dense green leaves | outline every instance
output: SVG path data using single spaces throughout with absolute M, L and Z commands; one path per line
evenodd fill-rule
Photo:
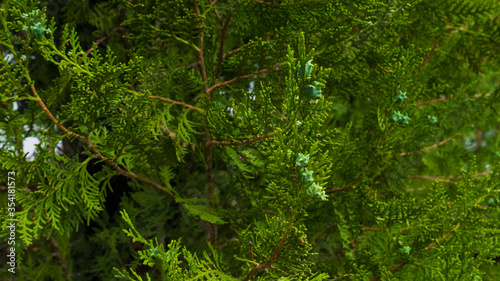
M 381 1 L 270 1 L 250 0 L 192 1 L 57 1 L 63 8 L 52 14 L 46 1 L 14 0 L 2 2 L 0 14 L 0 169 L 2 240 L 9 241 L 8 218 L 16 216 L 17 279 L 22 280 L 341 280 L 495 280 L 499 278 L 500 195 L 499 78 L 500 5 L 497 0 Z M 29 137 L 39 139 L 35 155 L 28 155 L 23 142 Z M 6 172 L 15 172 L 15 190 L 9 187 L 13 180 Z M 13 277 L 4 269 L 0 279 Z M 15 201 L 16 209 L 6 205 Z M 0 247 L 10 250 L 4 241 Z

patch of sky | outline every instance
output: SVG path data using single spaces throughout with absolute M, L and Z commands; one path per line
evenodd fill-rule
M 14 62 L 14 60 L 15 62 L 14 55 L 8 51 L 4 53 L 3 61 L 4 60 L 8 61 L 7 62 L 7 64 L 10 64 Z
M 38 138 L 34 137 L 28 137 L 23 140 L 23 151 L 26 155 L 27 152 L 26 159 L 29 161 L 33 161 L 37 152 L 36 147 L 37 144 L 40 144 L 40 140 Z

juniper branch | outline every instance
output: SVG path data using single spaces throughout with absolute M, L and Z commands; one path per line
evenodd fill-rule
M 460 223 L 458 223 L 452 230 L 444 235 L 443 236 L 443 237 L 425 247 L 424 250 L 428 251 L 432 249 L 436 245 L 444 240 L 453 234 L 452 232 L 457 230 L 460 226 Z M 403 262 L 405 263 L 402 263 L 398 264 L 388 271 L 392 273 L 399 270 L 409 263 Z M 379 280 L 379 276 L 375 276 L 371 278 L 370 281 L 375 281 Z
M 35 97 L 37 102 L 42 109 L 49 118 L 51 120 L 55 123 L 58 128 L 66 134 L 73 137 L 79 139 L 86 144 L 95 155 L 100 159 L 104 161 L 109 165 L 115 169 L 119 174 L 133 180 L 137 180 L 152 186 L 164 192 L 173 197 L 174 197 L 171 191 L 151 180 L 146 178 L 141 177 L 129 171 L 126 171 L 119 167 L 119 166 L 113 159 L 106 157 L 100 153 L 92 143 L 85 137 L 69 130 L 60 123 L 52 114 L 45 105 L 42 100 L 39 96 L 34 86 L 32 84 L 31 89 Z M 30 77 L 27 75 L 26 76 L 28 83 L 32 83 Z
M 282 250 L 287 240 L 292 228 L 295 218 L 295 213 L 296 209 L 294 208 L 292 211 L 291 218 L 285 231 L 285 232 L 279 242 L 278 245 L 271 255 L 271 256 L 267 261 L 266 263 L 262 264 L 255 264 L 252 268 L 247 274 L 243 281 L 248 281 L 256 272 L 257 271 L 262 271 L 272 266 L 272 265 L 277 259 L 281 250 Z

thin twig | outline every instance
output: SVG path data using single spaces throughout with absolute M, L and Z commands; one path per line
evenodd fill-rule
M 266 263 L 262 264 L 257 264 L 257 262 L 247 274 L 243 281 L 247 281 L 254 275 L 256 271 L 261 271 L 266 270 L 271 267 L 278 257 L 286 242 L 291 231 L 295 218 L 295 213 L 296 209 L 292 210 L 292 215 L 284 234 L 280 240 L 277 247 L 276 248 L 273 252 L 271 256 L 267 261 Z
M 70 280 L 71 280 L 70 274 L 68 270 L 68 265 L 66 261 L 62 255 L 58 245 L 56 241 L 52 235 L 49 239 L 50 244 L 52 245 L 53 251 L 53 256 L 55 256 L 58 260 L 58 261 L 61 266 L 63 270 L 64 275 Z
M 206 84 L 207 80 L 207 75 L 204 60 L 204 53 L 203 55 L 204 49 L 204 36 L 203 31 L 200 35 L 199 46 L 197 50 L 198 54 L 199 61 L 198 62 L 201 70 L 203 82 L 204 90 L 210 100 L 211 97 L 210 93 L 206 90 L 208 89 L 208 85 Z M 194 1 L 195 11 L 197 15 L 201 16 L 201 13 L 198 5 L 198 1 Z
M 265 2 L 258 0 L 252 0 L 256 3 L 261 4 L 272 7 L 280 7 L 280 5 L 278 4 L 273 3 L 269 2 Z
M 355 180 L 346 186 L 339 188 L 332 188 L 331 190 L 327 191 L 324 192 L 327 194 L 331 194 L 336 192 L 340 192 L 351 188 L 363 177 L 364 172 L 361 172 Z
M 216 73 L 215 77 L 218 79 L 219 74 L 221 70 L 222 66 L 224 52 L 224 48 L 227 31 L 228 26 L 231 18 L 231 11 L 229 11 L 226 20 L 222 26 L 221 30 L 221 34 L 219 50 L 218 57 L 217 65 L 215 75 Z
M 370 231 L 379 232 L 384 230 L 380 228 L 370 227 L 363 227 L 360 233 L 360 235 L 364 233 L 365 232 Z M 411 231 L 410 230 L 410 228 L 404 228 L 399 230 L 404 233 L 405 232 Z M 390 230 L 389 231 L 390 233 Z
M 442 181 L 444 182 L 453 184 L 458 185 L 458 182 L 448 180 L 443 177 L 434 177 L 419 175 L 411 175 L 408 177 L 415 179 L 419 179 L 435 181 Z
M 207 93 L 211 93 L 210 94 L 216 89 L 222 87 L 240 80 L 244 79 L 270 71 L 270 69 L 263 69 L 253 74 L 249 74 L 233 78 L 233 79 L 216 84 L 207 89 Z M 282 63 L 275 65 L 276 68 L 280 66 Z
M 215 190 L 213 182 L 213 147 L 209 145 L 206 145 L 206 173 L 207 193 L 210 207 L 216 208 L 215 197 Z M 203 87 L 204 91 L 207 96 L 208 100 L 211 100 L 211 92 L 208 91 L 207 78 L 207 74 L 205 66 L 203 50 L 204 50 L 204 34 L 205 33 L 201 32 L 199 41 L 198 54 L 199 61 L 198 62 L 201 71 L 203 83 Z M 214 223 L 210 223 L 203 220 L 199 220 L 206 232 L 206 238 L 207 242 L 211 243 L 215 247 L 217 247 L 216 243 L 217 239 L 217 225 Z M 205 132 L 206 144 L 210 143 L 212 138 L 210 131 L 206 127 Z M 196 15 L 201 16 L 200 7 L 199 9 L 198 0 L 194 0 L 194 8 Z
M 277 216 L 279 215 L 279 213 L 272 211 L 268 210 L 264 210 L 264 212 L 273 214 Z
M 438 99 L 432 100 L 420 103 L 415 104 L 415 106 L 419 106 L 426 105 L 439 102 L 445 102 L 448 100 L 444 97 L 446 96 L 442 96 Z
M 253 242 L 249 241 L 249 249 L 250 247 L 249 253 L 252 261 L 255 262 L 253 254 L 252 243 Z
M 244 49 L 252 44 L 253 44 L 257 43 L 255 41 L 252 41 L 248 42 L 248 43 L 241 46 L 231 51 L 230 51 L 225 55 L 224 55 L 223 59 L 226 59 L 238 52 Z
M 223 23 L 222 22 L 220 15 L 218 13 L 217 9 L 214 8 L 213 10 L 219 23 Z M 216 5 L 214 4 L 218 1 L 216 0 L 212 1 L 210 0 L 209 1 L 211 5 Z
M 122 29 L 124 28 L 120 26 L 115 28 L 105 36 L 99 39 L 95 42 L 95 46 L 97 47 L 100 43 L 107 39 L 111 34 L 120 29 Z M 94 46 L 93 46 L 86 51 L 86 56 L 88 56 L 91 52 Z
M 419 70 L 420 69 L 424 67 L 425 67 L 429 60 L 433 55 L 435 52 L 437 47 L 439 47 L 439 45 L 438 41 L 434 43 L 433 42 L 432 48 L 425 56 L 424 54 L 423 61 L 422 65 L 419 66 Z
M 423 151 L 431 149 L 439 146 L 445 144 L 445 143 L 450 141 L 454 139 L 451 137 L 440 142 L 428 147 L 423 148 L 416 151 Z M 399 155 L 401 156 L 409 155 L 415 153 L 415 151 L 413 152 L 404 152 Z M 458 135 L 462 135 L 459 133 L 455 134 Z
M 149 26 L 153 31 L 155 33 L 157 32 L 163 34 L 164 36 L 171 37 L 173 38 L 179 42 L 184 44 L 188 46 L 194 50 L 198 52 L 199 51 L 199 47 L 198 47 L 194 44 L 193 43 L 179 37 L 174 34 L 170 34 L 162 32 L 162 30 L 150 24 Z
M 428 180 L 437 181 L 441 181 L 453 184 L 458 185 L 458 182 L 448 180 L 444 177 L 435 177 L 419 175 L 410 175 L 409 178 Z M 486 176 L 492 173 L 494 171 L 489 171 L 485 172 L 479 173 L 469 176 L 471 177 L 475 177 Z M 462 178 L 462 176 L 450 176 L 449 179 L 458 179 Z
M 180 105 L 186 107 L 190 109 L 196 110 L 202 113 L 206 112 L 203 109 L 187 104 L 186 103 L 177 101 L 162 97 L 153 95 L 151 95 L 150 98 L 154 99 L 158 99 L 169 102 L 175 104 Z
M 489 172 L 484 172 L 475 174 L 470 176 L 471 177 L 475 177 L 486 176 L 492 173 L 494 171 L 487 171 Z M 456 177 L 459 178 L 461 178 L 461 176 Z M 453 176 L 449 178 L 454 178 Z
M 207 143 L 207 145 L 214 146 L 237 146 L 255 142 L 261 140 L 271 137 L 278 133 L 278 131 L 276 131 L 268 134 L 262 135 L 249 139 L 241 141 L 234 142 L 218 141 L 212 140 L 211 142 Z
M 452 94 L 448 99 L 443 96 L 442 96 L 438 99 L 436 99 L 428 101 L 415 104 L 415 106 L 419 107 L 419 109 L 423 109 L 421 106 L 435 103 L 440 102 L 446 102 L 454 98 Z M 482 97 L 486 97 L 486 98 L 491 96 L 491 94 L 476 94 L 472 97 L 477 98 Z
M 240 47 L 228 52 L 225 56 L 224 54 L 224 59 L 225 59 L 244 49 L 245 46 L 242 46 Z

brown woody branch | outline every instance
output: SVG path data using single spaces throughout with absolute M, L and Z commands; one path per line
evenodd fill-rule
M 255 262 L 253 254 L 252 243 L 253 242 L 249 241 L 249 249 L 250 247 L 249 253 L 252 261 Z
M 246 47 L 254 43 L 253 41 L 250 42 L 233 50 L 228 52 L 224 57 L 224 59 L 225 59 L 244 49 Z
M 426 105 L 439 102 L 445 102 L 448 100 L 443 96 L 442 96 L 438 99 L 433 100 L 420 103 L 415 104 L 415 106 L 419 106 Z
M 377 232 L 383 231 L 383 230 L 379 228 L 369 227 L 363 227 L 361 231 L 361 233 L 368 231 L 372 231 Z M 407 228 L 404 228 L 399 230 L 402 232 L 407 232 L 411 229 Z
M 425 67 L 429 60 L 433 55 L 435 52 L 437 47 L 439 47 L 439 43 L 437 42 L 436 42 L 432 45 L 432 49 L 423 57 L 423 61 L 422 65 L 419 66 L 419 70 L 420 69 L 424 67 Z
M 241 46 L 243 47 L 240 47 L 228 52 L 224 57 L 224 59 L 225 59 L 244 49 L 245 46 Z
M 252 0 L 256 3 L 261 4 L 272 7 L 279 7 L 280 5 L 274 3 L 261 1 L 262 0 Z
M 95 42 L 95 46 L 97 47 L 100 43 L 107 39 L 111 34 L 118 30 L 122 30 L 124 29 L 120 26 L 115 28 L 109 33 L 105 36 L 99 39 Z M 86 51 L 86 56 L 88 56 L 91 52 L 94 46 L 93 46 Z
M 206 146 L 206 173 L 207 193 L 210 207 L 215 208 L 216 206 L 214 201 L 215 195 L 215 189 L 213 183 L 213 148 L 210 146 Z M 206 94 L 209 100 L 211 100 L 211 93 L 208 89 L 207 80 L 207 74 L 204 61 L 204 56 L 203 52 L 204 48 L 204 34 L 205 33 L 201 32 L 200 37 L 198 51 L 199 64 L 202 76 L 204 93 Z M 210 243 L 215 247 L 217 247 L 216 243 L 217 239 L 217 225 L 214 223 L 210 223 L 200 219 L 200 223 L 206 234 L 206 241 Z M 196 15 L 201 16 L 200 7 L 199 9 L 198 0 L 194 0 L 194 8 Z M 210 143 L 212 137 L 209 130 L 205 128 L 205 134 L 206 142 Z
M 431 149 L 439 146 L 445 144 L 445 143 L 450 141 L 454 139 L 451 137 L 440 142 L 435 144 L 428 147 L 423 148 L 416 151 L 423 151 Z M 404 152 L 399 155 L 402 156 L 409 155 L 414 153 L 416 152 Z M 455 134 L 458 135 L 462 135 L 459 133 Z
M 262 264 L 258 264 L 257 262 L 247 274 L 243 281 L 247 281 L 258 271 L 262 271 L 266 270 L 272 266 L 272 265 L 277 259 L 281 250 L 282 250 L 287 240 L 292 228 L 292 226 L 294 222 L 294 216 L 292 213 L 292 217 L 286 229 L 284 234 L 280 240 L 277 247 L 276 248 L 269 259 L 268 259 L 266 263 Z M 295 210 L 291 211 L 295 213 Z
M 207 89 L 207 94 L 211 95 L 212 91 L 216 89 L 222 87 L 240 80 L 244 79 L 270 71 L 270 69 L 263 69 L 255 73 L 236 77 L 230 80 L 222 82 L 223 83 L 216 84 Z M 277 67 L 282 64 L 278 64 L 274 67 L 278 68 Z
M 458 182 L 448 180 L 444 177 L 435 177 L 419 175 L 410 175 L 409 178 L 428 180 L 437 181 L 441 181 L 453 184 L 458 185 Z M 484 172 L 475 174 L 470 176 L 471 177 L 487 176 L 488 175 L 492 173 L 492 171 L 487 171 L 489 172 Z M 461 176 L 450 176 L 449 179 L 455 179 L 453 178 L 459 179 L 463 177 Z
M 245 47 L 250 45 L 254 43 L 255 42 L 251 42 L 247 44 L 239 47 L 230 51 L 222 57 L 224 58 L 222 59 L 226 59 L 232 56 L 238 52 L 244 49 Z
M 364 172 L 361 172 L 355 180 L 346 186 L 339 188 L 332 188 L 331 190 L 324 192 L 327 194 L 331 194 L 336 192 L 340 192 L 351 188 L 363 177 Z
M 177 101 L 162 97 L 153 95 L 151 95 L 150 98 L 154 99 L 158 99 L 169 102 L 175 104 L 180 105 L 186 107 L 190 109 L 196 110 L 202 113 L 204 113 L 204 110 L 200 108 L 187 104 L 186 103 Z
M 53 249 L 52 248 L 53 253 L 52 255 L 56 257 L 63 270 L 63 272 L 66 277 L 70 277 L 71 274 L 70 273 L 68 269 L 68 265 L 66 261 L 62 255 L 59 247 L 54 237 L 52 235 L 49 239 L 49 241 Z
M 204 61 L 204 56 L 203 52 L 204 48 L 204 36 L 203 31 L 200 36 L 199 46 L 197 50 L 198 52 L 198 57 L 199 59 L 198 64 L 199 64 L 202 75 L 203 82 L 205 92 L 208 96 L 210 100 L 211 97 L 210 93 L 207 90 L 208 87 L 206 83 L 207 81 L 207 76 L 206 69 Z M 202 16 L 198 5 L 198 1 L 194 1 L 195 11 L 198 16 Z
M 276 134 L 278 132 L 276 131 L 265 135 L 261 135 L 253 138 L 241 141 L 236 142 L 232 142 L 218 141 L 213 140 L 209 142 L 207 142 L 207 146 L 237 146 L 255 142 L 261 140 L 268 138 Z
M 458 182 L 453 181 L 445 179 L 445 177 L 434 177 L 419 175 L 411 175 L 408 177 L 415 179 L 419 179 L 435 181 L 442 181 L 444 182 L 453 184 L 458 185 Z
M 436 99 L 428 101 L 415 104 L 415 106 L 419 107 L 419 109 L 423 109 L 422 108 L 421 106 L 435 103 L 440 102 L 446 102 L 452 99 L 453 99 L 453 95 L 448 99 L 447 99 L 443 96 L 442 96 L 438 99 Z M 485 97 L 490 97 L 491 95 L 492 94 L 488 94 L 480 95 L 482 94 L 477 94 L 473 96 L 474 98 Z
M 217 9 L 214 8 L 213 10 L 219 23 L 223 23 L 222 22 L 220 15 L 218 13 Z M 209 1 L 211 5 L 216 5 L 214 4 L 218 1 L 216 0 L 212 1 L 210 0 Z
M 81 135 L 80 135 L 69 130 L 60 123 L 52 114 L 48 109 L 39 96 L 34 86 L 31 86 L 31 90 L 37 99 L 37 102 L 42 109 L 49 118 L 51 120 L 55 123 L 58 128 L 66 134 L 79 139 L 86 144 L 95 155 L 100 159 L 105 161 L 109 165 L 115 169 L 119 174 L 133 180 L 137 180 L 152 186 L 164 192 L 173 197 L 174 197 L 171 191 L 151 180 L 146 178 L 141 177 L 131 172 L 123 170 L 119 165 L 110 158 L 106 157 L 99 152 L 96 148 L 90 141 L 90 140 Z
M 279 215 L 279 213 L 272 211 L 268 210 L 264 210 L 264 212 L 273 214 L 277 216 Z
M 218 58 L 216 70 L 216 77 L 218 80 L 218 77 L 222 67 L 222 63 L 224 58 L 224 47 L 226 38 L 227 30 L 231 17 L 231 12 L 229 11 L 227 18 L 223 25 L 222 24 L 221 33 L 220 44 L 219 49 Z

